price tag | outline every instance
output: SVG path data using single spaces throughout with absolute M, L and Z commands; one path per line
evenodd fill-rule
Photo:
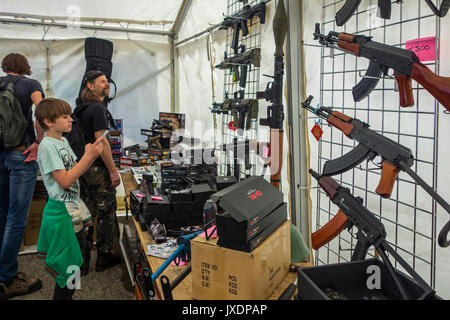
M 265 146 L 264 145 L 262 152 L 262 157 L 264 158 L 268 158 L 269 156 L 269 147 Z
M 316 139 L 318 141 L 321 137 L 323 133 L 323 131 L 318 123 L 315 123 L 315 124 L 312 129 L 311 131 L 313 135 Z
M 420 38 L 412 40 L 407 41 L 405 46 L 407 50 L 412 51 L 417 55 L 421 62 L 430 61 L 434 61 L 436 53 L 436 37 L 427 37 L 425 38 Z
M 230 121 L 228 124 L 228 129 L 233 131 L 237 130 L 237 126 L 234 126 L 234 121 Z

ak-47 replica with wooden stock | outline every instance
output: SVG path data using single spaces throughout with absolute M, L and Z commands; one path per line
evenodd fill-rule
M 268 83 L 265 92 L 257 92 L 257 99 L 264 98 L 272 104 L 267 109 L 267 119 L 260 119 L 260 125 L 270 126 L 270 170 L 271 176 L 270 181 L 273 186 L 280 190 L 283 145 L 283 126 L 284 116 L 282 100 L 283 96 L 284 57 L 283 48 L 288 28 L 287 21 L 288 21 L 283 0 L 279 0 L 273 20 L 273 30 L 276 47 L 275 54 L 273 82 Z
M 414 157 L 410 149 L 370 129 L 368 124 L 326 107 L 314 108 L 310 104 L 314 97 L 310 96 L 302 103 L 302 107 L 315 114 L 321 118 L 327 120 L 328 124 L 342 131 L 345 135 L 351 139 L 359 142 L 359 145 L 349 152 L 339 158 L 326 161 L 323 168 L 322 176 L 333 176 L 347 171 L 355 167 L 365 160 L 373 160 L 376 156 L 380 156 L 382 160 L 382 174 L 376 191 L 382 198 L 389 198 L 391 194 L 394 184 L 400 171 L 404 171 L 410 175 L 420 186 L 450 214 L 450 206 L 441 196 L 410 168 L 414 163 Z M 317 231 L 321 234 L 327 234 L 330 239 L 342 230 L 343 221 L 338 219 L 333 218 L 329 223 L 324 230 L 321 229 Z M 448 247 L 450 243 L 447 239 L 450 229 L 450 220 L 441 231 L 438 237 L 438 242 L 441 247 Z M 313 248 L 318 249 L 322 244 L 314 243 L 313 239 Z
M 353 226 L 357 228 L 357 242 L 352 256 L 351 261 L 357 261 L 364 260 L 370 247 L 373 246 L 379 254 L 386 266 L 398 294 L 401 299 L 408 300 L 412 299 L 413 294 L 402 280 L 399 274 L 392 265 L 387 254 L 394 258 L 415 281 L 420 286 L 423 291 L 417 299 L 420 300 L 431 299 L 435 296 L 435 292 L 407 263 L 389 244 L 386 240 L 387 234 L 384 226 L 381 221 L 374 216 L 371 212 L 364 207 L 362 198 L 353 196 L 348 189 L 341 186 L 332 178 L 321 176 L 310 168 L 309 172 L 318 182 L 319 186 L 323 189 L 332 202 L 338 206 L 339 210 L 333 219 L 338 219 L 343 222 L 343 226 L 341 230 L 346 227 L 350 230 Z M 322 238 L 321 234 L 316 233 L 312 235 L 313 242 L 321 242 L 324 244 L 330 240 Z
M 418 82 L 442 104 L 446 109 L 450 111 L 450 77 L 443 77 L 434 73 L 422 63 L 414 52 L 404 49 L 372 41 L 370 37 L 341 32 L 341 33 L 330 31 L 328 35 L 324 35 L 320 33 L 320 24 L 317 22 L 313 38 L 323 45 L 349 53 L 359 57 L 364 57 L 371 61 L 364 77 L 357 85 L 352 88 L 353 97 L 355 102 L 360 101 L 369 95 L 376 86 L 382 75 L 387 75 L 389 69 L 393 69 L 395 78 L 398 84 L 400 99 L 400 106 L 405 107 L 414 105 L 414 99 L 412 91 L 412 79 Z

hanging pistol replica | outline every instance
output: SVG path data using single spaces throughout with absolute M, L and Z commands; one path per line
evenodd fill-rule
M 395 78 L 398 84 L 400 99 L 400 106 L 405 107 L 414 105 L 414 99 L 412 91 L 412 79 L 418 82 L 430 93 L 448 110 L 450 110 L 450 77 L 444 77 L 437 75 L 424 65 L 420 61 L 414 52 L 404 49 L 372 41 L 370 37 L 341 32 L 341 33 L 330 31 L 328 35 L 322 35 L 320 32 L 320 24 L 317 22 L 313 38 L 323 45 L 362 57 L 369 59 L 370 63 L 365 75 L 357 85 L 352 88 L 353 97 L 355 102 L 360 101 L 369 95 L 376 86 L 379 80 L 382 75 L 387 75 L 389 69 L 393 69 Z
M 260 119 L 260 125 L 270 126 L 270 168 L 271 176 L 270 181 L 273 186 L 280 190 L 283 144 L 283 126 L 284 116 L 282 100 L 283 96 L 284 59 L 283 48 L 288 28 L 288 18 L 285 10 L 284 1 L 279 0 L 273 20 L 273 30 L 276 48 L 274 55 L 274 71 L 273 82 L 268 83 L 264 92 L 257 92 L 257 99 L 264 98 L 272 104 L 267 109 L 267 119 Z
M 361 0 L 347 0 L 344 4 L 336 13 L 336 25 L 340 26 L 344 25 L 351 17 L 360 5 Z M 450 0 L 443 0 L 439 9 L 433 4 L 432 0 L 425 0 L 435 15 L 439 17 L 444 17 L 447 13 L 449 9 L 450 5 Z M 391 15 L 391 0 L 378 0 L 378 17 L 385 19 L 390 19 Z M 400 3 L 404 1 L 401 0 L 396 0 L 396 3 Z
M 347 171 L 355 167 L 365 160 L 373 160 L 376 156 L 380 156 L 382 160 L 382 174 L 378 185 L 375 192 L 384 198 L 389 198 L 392 192 L 393 186 L 400 171 L 404 171 L 410 175 L 418 184 L 450 214 L 450 205 L 440 196 L 420 177 L 410 168 L 414 162 L 414 158 L 410 149 L 370 129 L 368 124 L 326 107 L 314 108 L 310 104 L 314 97 L 310 96 L 302 103 L 302 107 L 314 113 L 323 119 L 327 120 L 328 124 L 340 130 L 349 138 L 359 142 L 359 145 L 349 152 L 339 158 L 326 161 L 322 171 L 322 176 L 333 176 Z M 447 236 L 450 230 L 450 220 L 445 227 L 442 229 L 438 237 L 438 242 L 441 247 L 446 247 L 450 245 L 450 241 L 447 240 Z M 342 227 L 342 224 L 335 226 L 329 234 L 330 236 Z

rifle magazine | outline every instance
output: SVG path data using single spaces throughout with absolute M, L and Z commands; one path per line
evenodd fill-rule
M 349 152 L 340 157 L 336 159 L 326 161 L 323 168 L 322 175 L 325 176 L 331 176 L 345 172 L 350 169 L 355 167 L 360 164 L 363 160 L 367 158 L 371 152 L 369 148 L 361 144 L 360 144 Z

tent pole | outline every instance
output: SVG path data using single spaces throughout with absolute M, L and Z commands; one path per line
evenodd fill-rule
M 170 88 L 171 104 L 170 109 L 172 113 L 176 112 L 176 94 L 177 90 L 176 89 L 175 68 L 174 63 L 175 65 L 175 51 L 174 40 L 174 36 L 170 36 L 169 38 L 170 54 L 170 59 L 171 63 L 170 70 L 170 84 L 171 82 Z
M 173 32 L 169 31 L 149 30 L 130 28 L 113 27 L 99 26 L 87 25 L 81 24 L 77 26 L 77 28 L 89 30 L 104 31 L 116 32 L 135 33 L 149 34 L 164 36 L 169 36 L 173 35 Z M 68 28 L 67 23 L 63 23 L 40 21 L 34 21 L 19 19 L 14 19 L 0 18 L 0 23 L 13 24 L 22 24 L 35 26 L 59 27 L 64 29 Z

